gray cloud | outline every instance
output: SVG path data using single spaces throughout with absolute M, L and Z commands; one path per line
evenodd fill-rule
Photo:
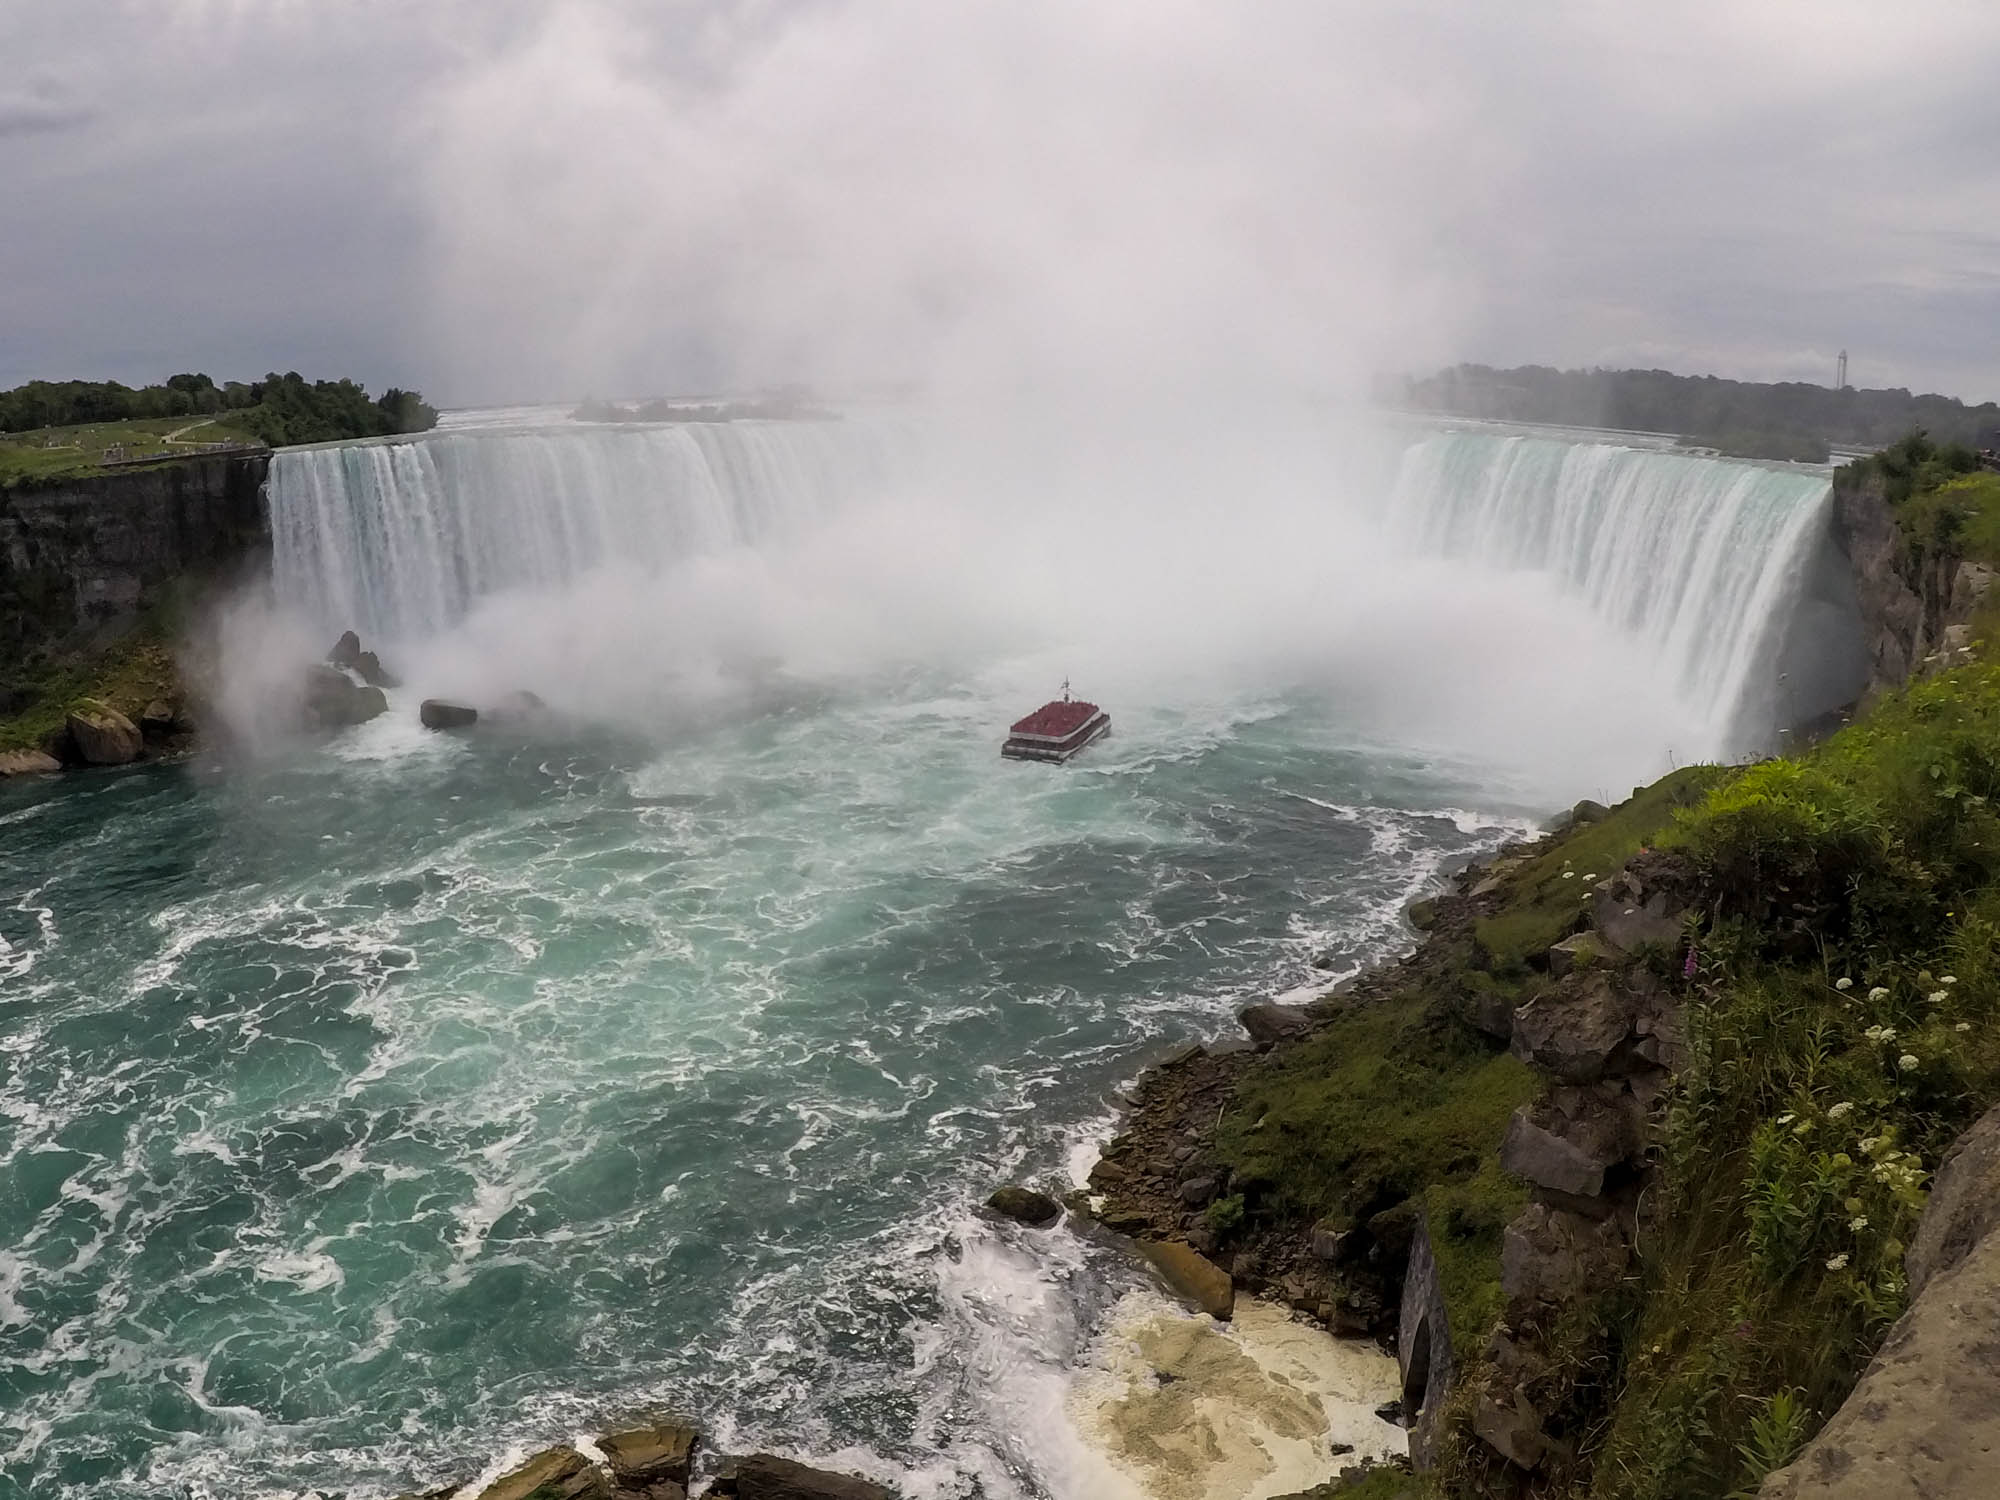
M 0 221 L 0 381 L 71 373 L 154 379 L 177 368 L 342 370 L 463 401 L 639 391 L 800 376 L 838 383 L 910 378 L 971 392 L 1036 390 L 1098 401 L 1117 391 L 1332 390 L 1450 359 L 1667 365 L 1757 377 L 1819 378 L 1843 346 L 1866 381 L 2000 395 L 1984 332 L 1993 326 L 2000 195 L 2000 16 L 1975 3 L 1896 12 L 1865 0 L 1512 7 L 1273 0 L 1252 10 L 1179 1 L 705 0 L 663 7 L 631 0 L 362 0 L 335 8 L 277 0 L 79 1 L 0 22 L 0 51 L 31 70 L 0 101 L 0 197 L 35 209 Z
M 97 109 L 73 96 L 60 80 L 47 73 L 11 86 L 0 80 L 0 139 L 69 130 L 86 124 L 96 117 Z

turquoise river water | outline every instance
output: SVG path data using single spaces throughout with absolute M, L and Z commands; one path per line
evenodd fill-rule
M 1450 733 L 1399 737 L 1310 681 L 1119 697 L 1114 736 L 1063 770 L 998 761 L 1001 730 L 1055 683 L 994 654 L 955 670 L 890 665 L 823 675 L 764 670 L 728 707 L 647 735 L 565 719 L 541 734 L 425 735 L 410 690 L 371 725 L 264 753 L 0 785 L 0 1497 L 378 1496 L 470 1477 L 498 1453 L 664 1407 L 699 1419 L 724 1449 L 760 1446 L 892 1473 L 916 1496 L 1079 1496 L 1059 1390 L 1110 1296 L 1137 1274 L 1107 1252 L 982 1222 L 974 1208 L 999 1180 L 1059 1179 L 1111 1120 L 1112 1095 L 1151 1056 L 1187 1039 L 1230 1033 L 1234 1009 L 1401 945 L 1401 907 L 1439 875 L 1549 811 L 1551 779 Z M 435 611 L 515 564 L 470 508 L 444 528 L 437 476 L 486 497 L 507 463 L 441 436 L 437 471 L 385 464 L 361 501 L 352 457 L 303 455 L 278 488 L 279 574 L 351 611 L 378 607 L 413 633 L 456 628 Z M 1779 476 L 1754 535 L 1791 547 L 1824 482 Z M 1466 440 L 1406 465 L 1423 483 L 1465 485 Z M 1667 679 L 1687 677 L 1672 599 L 1632 626 L 1668 642 Z M 1694 472 L 1646 458 L 1635 515 Z M 1772 589 L 1714 585 L 1762 631 Z M 1567 553 L 1536 586 L 1555 598 L 1588 566 Z M 392 568 L 366 552 L 385 525 L 404 527 Z M 703 547 L 763 546 L 722 519 Z M 561 674 L 532 684 L 563 708 Z M 1502 474 L 1479 504 L 1509 505 Z M 1713 466 L 1740 489 L 1757 473 Z

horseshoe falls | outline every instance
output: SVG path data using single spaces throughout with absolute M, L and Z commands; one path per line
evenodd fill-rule
M 1850 570 L 1826 534 L 1831 484 L 1820 472 L 1624 446 L 1485 432 L 1444 432 L 1416 440 L 1403 455 L 1393 502 L 1394 523 L 1414 550 L 1542 574 L 1586 603 L 1603 624 L 1644 644 L 1669 688 L 1707 712 L 1719 748 L 1757 749 L 1779 731 L 1855 700 L 1867 676 Z
M 493 1460 L 656 1411 L 688 1415 L 726 1452 L 766 1448 L 900 1479 L 915 1500 L 1135 1500 L 1067 1415 L 1074 1380 L 1098 1367 L 1142 1275 L 1115 1251 L 987 1220 L 977 1206 L 998 1181 L 1066 1182 L 1144 1060 L 1185 1041 L 1233 1034 L 1242 1004 L 1351 970 L 1403 943 L 1402 907 L 1453 865 L 1532 829 L 1554 806 L 1655 775 L 1671 746 L 1748 742 L 1838 700 L 1854 613 L 1824 531 L 1825 479 L 1798 471 L 1506 433 L 1435 432 L 1377 448 L 1277 450 L 1193 427 L 1156 453 L 1121 444 L 1072 466 L 1025 438 L 970 452 L 900 420 L 458 428 L 414 440 L 281 451 L 271 473 L 272 593 L 313 656 L 351 627 L 408 683 L 372 723 L 266 750 L 0 788 L 0 1496 L 137 1500 L 334 1493 L 370 1500 L 467 1481 Z M 1000 761 L 1003 730 L 1067 677 L 1112 712 L 1115 733 L 1065 769 Z M 416 701 L 472 686 L 537 690 L 559 711 L 544 732 L 425 733 Z M 247 614 L 246 651 L 276 652 L 283 620 Z
M 338 620 L 369 635 L 406 639 L 434 634 L 459 619 L 475 600 L 507 589 L 559 586 L 615 561 L 657 566 L 731 546 L 754 548 L 823 515 L 885 476 L 896 434 L 859 422 L 745 421 L 443 433 L 415 442 L 328 445 L 279 452 L 270 477 L 275 583 L 280 597 L 320 621 Z

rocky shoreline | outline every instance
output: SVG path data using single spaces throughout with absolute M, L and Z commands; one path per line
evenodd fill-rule
M 771 1454 L 716 1458 L 704 1485 L 696 1491 L 695 1456 L 702 1439 L 698 1428 L 669 1421 L 608 1432 L 588 1442 L 588 1451 L 564 1445 L 542 1450 L 479 1489 L 478 1500 L 686 1500 L 690 1493 L 711 1500 L 897 1500 L 893 1491 L 861 1476 L 818 1469 Z M 465 1486 L 456 1483 L 400 1497 L 404 1500 L 446 1500 Z

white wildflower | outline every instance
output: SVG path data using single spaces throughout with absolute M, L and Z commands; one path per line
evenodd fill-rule
M 1915 1054 L 1905 1053 L 1899 1056 L 1897 1063 L 1899 1069 L 1906 1070 L 1914 1069 L 1919 1066 L 1920 1060 Z
M 1844 1269 L 1849 1264 L 1849 1255 L 1843 1252 L 1827 1259 L 1825 1266 L 1830 1271 L 1838 1271 Z
M 1838 990 L 1846 991 L 1852 988 L 1854 982 L 1851 977 L 1844 976 L 1835 981 L 1834 987 Z
M 1955 1031 L 1961 1033 L 1969 1032 L 1972 1028 L 1970 1023 L 1966 1022 L 1959 1022 L 1954 1027 Z
M 1877 1135 L 1861 1139 L 1859 1147 L 1864 1153 L 1873 1154 L 1877 1146 L 1881 1144 L 1882 1138 Z
M 1869 1222 L 1866 1217 L 1857 1215 L 1849 1221 L 1849 1227 L 1852 1232 L 1858 1233 L 1867 1228 Z
M 1939 982 L 1947 986 L 1957 984 L 1957 979 L 1955 975 L 1946 974 L 1939 977 Z
M 1795 1118 L 1795 1113 L 1788 1112 L 1777 1117 L 1775 1123 L 1782 1126 L 1792 1123 Z
M 1889 990 L 1882 986 L 1874 986 L 1867 993 L 1867 997 L 1871 1002 L 1885 999 L 1889 994 Z
M 1931 992 L 1927 997 L 1928 1003 L 1935 1005 L 1942 1004 L 1948 997 L 1949 991 L 1941 989 Z
M 1854 1107 L 1852 1101 L 1840 1101 L 1830 1107 L 1827 1112 L 1829 1119 L 1841 1119 L 1851 1112 Z

